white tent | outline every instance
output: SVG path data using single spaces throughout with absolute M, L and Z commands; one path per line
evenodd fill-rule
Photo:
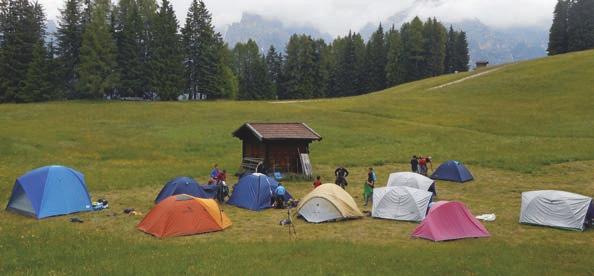
M 532 191 L 522 193 L 522 198 L 520 219 L 520 223 L 524 223 L 577 230 L 584 231 L 586 220 L 592 218 L 587 216 L 592 214 L 592 198 L 577 194 L 561 191 L 547 190 L 541 191 Z
M 309 222 L 316 223 L 345 219 L 362 217 L 363 215 L 358 208 L 353 198 L 344 190 L 335 184 L 323 184 L 312 191 L 301 200 L 297 208 L 297 213 Z
M 385 187 L 373 189 L 373 204 L 372 215 L 373 217 L 398 220 L 413 221 L 420 221 L 424 219 L 432 196 L 431 192 L 403 186 L 397 186 L 393 187 Z
M 435 185 L 433 180 L 420 174 L 411 172 L 397 172 L 395 173 L 391 173 L 388 180 L 387 185 L 388 187 L 397 186 L 405 186 L 422 190 L 426 191 L 430 191 L 436 194 Z

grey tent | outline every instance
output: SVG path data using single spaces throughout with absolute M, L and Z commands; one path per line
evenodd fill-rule
M 411 172 L 396 172 L 390 174 L 387 184 L 388 187 L 395 186 L 405 186 L 427 191 L 429 191 L 436 195 L 435 181 L 434 180 L 420 174 Z
M 427 213 L 428 206 L 431 201 L 432 193 L 427 191 L 404 186 L 394 186 L 392 187 L 385 187 L 373 189 L 373 204 L 372 215 L 373 217 L 397 220 L 412 221 L 420 221 L 424 219 Z
M 520 223 L 532 224 L 582 231 L 584 230 L 586 225 L 591 223 L 593 212 L 592 198 L 578 194 L 561 191 L 549 190 L 544 190 L 540 191 L 532 191 L 522 193 L 522 198 L 520 219 Z

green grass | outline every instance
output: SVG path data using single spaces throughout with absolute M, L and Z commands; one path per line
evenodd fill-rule
M 594 77 L 594 52 L 588 51 L 504 66 L 500 70 L 434 91 L 429 88 L 463 78 L 473 73 L 450 75 L 407 84 L 365 96 L 289 103 L 251 102 L 150 103 L 109 102 L 59 102 L 23 105 L 0 105 L 0 204 L 6 206 L 15 178 L 33 168 L 50 164 L 64 164 L 84 172 L 93 198 L 106 197 L 112 208 L 103 212 L 78 214 L 86 223 L 71 224 L 68 215 L 39 221 L 0 211 L 0 274 L 141 274 L 184 273 L 193 274 L 262 273 L 365 274 L 593 274 L 594 231 L 576 232 L 517 224 L 521 192 L 536 189 L 559 189 L 594 196 Z M 367 218 L 346 222 L 315 225 L 297 221 L 297 237 L 289 237 L 286 228 L 276 225 L 285 215 L 284 211 L 272 210 L 256 213 L 228 206 L 224 207 L 234 225 L 224 232 L 162 240 L 158 240 L 134 229 L 141 218 L 121 215 L 122 208 L 133 207 L 146 214 L 163 183 L 175 176 L 190 175 L 204 182 L 212 163 L 234 172 L 240 163 L 241 143 L 230 133 L 247 121 L 305 121 L 325 138 L 311 146 L 311 158 L 316 172 L 329 182 L 335 165 L 346 165 L 352 173 L 349 193 L 361 204 L 361 186 L 367 166 L 376 166 L 380 183 L 385 183 L 390 172 L 408 169 L 407 161 L 411 154 L 431 154 L 436 162 L 457 158 L 467 164 L 477 180 L 463 185 L 438 182 L 439 199 L 464 201 L 474 214 L 497 213 L 497 221 L 484 224 L 492 234 L 492 238 L 438 243 L 411 239 L 409 235 L 417 224 Z M 310 189 L 309 182 L 295 181 L 287 184 L 292 194 L 302 198 Z

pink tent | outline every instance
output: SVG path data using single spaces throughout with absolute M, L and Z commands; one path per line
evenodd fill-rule
M 439 201 L 432 205 L 428 214 L 419 226 L 413 231 L 412 236 L 414 237 L 427 239 L 435 241 L 440 241 L 467 238 L 489 237 L 490 235 L 486 229 L 470 212 L 462 202 Z

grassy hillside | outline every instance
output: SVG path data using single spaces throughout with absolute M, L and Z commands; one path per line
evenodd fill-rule
M 64 164 L 84 172 L 93 198 L 107 197 L 112 208 L 106 211 L 79 215 L 86 223 L 70 224 L 67 216 L 38 221 L 0 211 L 0 273 L 152 273 L 275 273 L 354 274 L 399 272 L 405 274 L 427 273 L 552 274 L 593 274 L 591 260 L 594 241 L 594 231 L 579 233 L 517 224 L 521 191 L 537 189 L 561 189 L 594 196 L 594 119 L 594 51 L 588 51 L 505 66 L 489 73 L 438 89 L 431 88 L 465 78 L 475 73 L 449 75 L 407 84 L 372 94 L 351 98 L 290 102 L 227 102 L 175 103 L 85 102 L 63 102 L 23 105 L 0 105 L 0 205 L 5 206 L 16 178 L 30 169 L 49 164 Z M 438 182 L 439 200 L 463 200 L 475 215 L 496 212 L 498 221 L 485 224 L 493 236 L 487 239 L 434 243 L 408 237 L 417 224 L 371 219 L 314 225 L 299 221 L 296 225 L 298 236 L 292 239 L 278 223 L 286 214 L 282 211 L 249 212 L 228 206 L 224 208 L 235 225 L 225 232 L 164 240 L 158 240 L 136 230 L 135 226 L 141 218 L 120 215 L 122 208 L 133 207 L 146 213 L 159 190 L 166 181 L 178 175 L 190 175 L 204 182 L 212 164 L 216 162 L 232 172 L 239 166 L 241 143 L 230 133 L 246 121 L 305 121 L 325 138 L 321 142 L 312 144 L 311 156 L 315 171 L 330 183 L 333 167 L 346 165 L 353 173 L 348 191 L 361 203 L 361 186 L 367 166 L 377 167 L 380 183 L 385 183 L 389 172 L 407 170 L 407 161 L 412 154 L 431 154 L 437 162 L 456 158 L 468 164 L 477 181 L 463 185 Z M 309 182 L 286 183 L 293 194 L 302 198 L 310 189 Z

